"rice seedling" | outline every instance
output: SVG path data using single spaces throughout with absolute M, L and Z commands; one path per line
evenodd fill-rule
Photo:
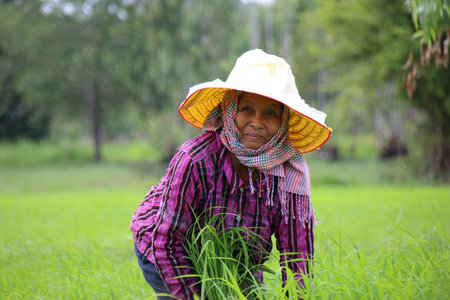
M 159 180 L 146 172 L 135 172 L 117 165 L 99 165 L 81 164 L 76 165 L 34 167 L 30 166 L 16 167 L 0 165 L 0 299 L 156 299 L 152 290 L 146 283 L 136 262 L 132 238 L 128 227 L 132 213 L 148 187 Z M 349 185 L 316 185 L 313 193 L 316 216 L 321 220 L 315 230 L 314 276 L 304 276 L 304 289 L 295 288 L 304 299 L 448 299 L 450 294 L 450 224 L 448 216 L 450 209 L 450 189 L 446 186 L 404 185 Z M 289 285 L 282 285 L 278 249 L 274 249 L 263 266 L 264 284 L 252 279 L 254 268 L 247 272 L 250 284 L 239 289 L 243 295 L 251 294 L 264 299 L 284 299 Z M 232 273 L 221 267 L 232 287 L 239 287 L 238 281 L 230 278 Z M 295 282 L 287 271 L 288 282 Z M 234 255 L 227 263 L 237 259 L 238 255 Z M 246 272 L 245 268 L 238 264 L 239 268 Z M 202 255 L 210 254 L 205 249 Z M 240 259 L 245 261 L 245 252 Z
M 197 216 L 186 237 L 185 249 L 194 274 L 184 276 L 193 276 L 197 278 L 200 289 L 200 299 L 278 299 L 295 298 L 305 294 L 302 282 L 305 281 L 306 285 L 311 284 L 311 277 L 306 274 L 301 274 L 304 280 L 298 281 L 299 274 L 295 274 L 286 266 L 277 266 L 273 268 L 264 262 L 273 255 L 265 251 L 262 245 L 264 241 L 248 227 L 241 227 L 225 228 L 224 221 L 226 214 L 236 214 L 231 211 L 220 214 L 211 214 L 212 209 Z M 264 275 L 272 282 L 269 286 L 264 284 Z M 285 283 L 281 280 L 283 272 L 286 278 Z M 226 207 L 221 209 L 226 211 Z

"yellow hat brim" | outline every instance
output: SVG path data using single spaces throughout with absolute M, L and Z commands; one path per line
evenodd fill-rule
M 292 144 L 299 152 L 304 153 L 310 152 L 317 149 L 327 142 L 333 129 L 327 127 L 282 103 L 290 109 L 289 138 Z M 216 88 L 208 88 L 200 89 L 191 94 L 181 105 L 179 109 L 179 113 L 185 121 L 198 128 L 202 128 L 207 116 L 222 100 L 226 92 L 231 89 L 218 87 Z M 274 98 L 275 101 L 281 102 Z

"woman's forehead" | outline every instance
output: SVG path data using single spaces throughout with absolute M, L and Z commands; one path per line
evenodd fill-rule
M 266 106 L 274 106 L 282 108 L 284 105 L 281 103 L 273 99 L 257 94 L 250 93 L 246 92 L 243 92 L 239 97 L 239 103 L 251 103 L 260 104 Z

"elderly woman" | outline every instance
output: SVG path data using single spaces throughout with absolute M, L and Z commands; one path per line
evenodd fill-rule
M 195 215 L 210 209 L 220 213 L 229 208 L 236 212 L 225 218 L 225 227 L 245 226 L 262 238 L 267 252 L 271 250 L 271 235 L 275 234 L 278 251 L 290 255 L 280 255 L 283 265 L 285 259 L 292 261 L 287 264 L 301 281 L 301 274 L 308 274 L 308 261 L 313 259 L 313 227 L 315 220 L 310 197 L 309 171 L 302 153 L 313 151 L 329 140 L 331 129 L 325 126 L 325 114 L 307 105 L 298 93 L 290 67 L 283 59 L 256 49 L 244 53 L 237 61 L 226 82 L 218 79 L 192 87 L 186 99 L 180 106 L 179 113 L 188 123 L 203 129 L 204 133 L 184 143 L 173 157 L 166 174 L 158 185 L 152 187 L 140 204 L 133 216 L 130 227 L 133 233 L 138 261 L 147 281 L 157 293 L 165 293 L 181 299 L 193 299 L 198 288 L 194 277 L 184 276 L 190 274 L 191 270 L 180 266 L 189 266 L 183 247 L 186 232 L 195 219 Z

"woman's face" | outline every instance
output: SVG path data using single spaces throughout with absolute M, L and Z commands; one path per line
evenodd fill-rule
M 239 131 L 239 139 L 242 144 L 251 149 L 258 149 L 270 140 L 277 132 L 281 124 L 283 105 L 276 101 L 260 95 L 249 93 L 245 93 L 240 96 L 238 106 L 237 113 L 235 119 L 235 123 Z

